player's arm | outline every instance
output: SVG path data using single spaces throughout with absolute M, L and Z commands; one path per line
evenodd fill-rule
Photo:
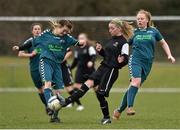
M 74 52 L 74 58 L 72 63 L 70 67 L 70 69 L 73 69 L 77 66 L 78 62 L 78 51 L 76 49 Z
M 90 60 L 87 64 L 88 67 L 90 68 L 94 66 L 94 63 L 96 59 L 96 51 L 93 46 L 90 46 L 88 50 L 89 52 Z
M 22 45 L 18 46 L 13 46 L 12 50 L 15 51 L 27 50 L 28 49 L 31 47 L 32 47 L 32 40 L 34 39 L 30 38 L 29 39 L 25 41 Z
M 32 51 L 32 53 L 27 53 L 23 51 L 19 51 L 18 56 L 21 57 L 26 57 L 24 58 L 28 57 L 26 58 L 33 57 L 35 55 Z
M 72 52 L 70 48 L 68 48 L 65 56 L 63 62 L 67 60 L 72 54 Z
M 118 57 L 118 59 L 117 59 L 120 66 L 121 67 L 122 67 L 128 64 L 129 54 L 129 45 L 130 44 L 126 43 L 122 46 L 121 53 Z
M 172 63 L 175 63 L 175 59 L 172 55 L 169 47 L 167 43 L 164 39 L 160 40 L 159 42 L 161 45 L 167 56 L 169 60 L 171 60 Z

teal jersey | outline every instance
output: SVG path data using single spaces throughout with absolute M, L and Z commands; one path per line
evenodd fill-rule
M 45 30 L 40 36 L 34 39 L 33 44 L 35 48 L 38 52 L 41 52 L 40 57 L 41 58 L 46 58 L 51 60 L 57 63 L 61 63 L 63 60 L 67 50 L 70 46 L 76 45 L 79 42 L 76 39 L 69 35 L 68 34 L 63 36 L 57 36 L 53 34 L 51 30 Z
M 29 65 L 30 67 L 30 71 L 38 71 L 39 69 L 39 54 L 36 55 L 36 56 L 28 58 L 30 59 Z M 32 52 L 34 49 L 32 44 L 34 37 L 30 37 L 30 38 L 26 40 L 23 44 L 23 46 L 28 46 L 24 48 L 22 49 L 25 50 L 29 53 L 33 53 Z
M 135 29 L 133 38 L 129 41 L 129 44 L 132 45 L 132 53 L 133 57 L 142 59 L 147 60 L 151 62 L 152 62 L 154 58 L 155 46 L 157 42 L 163 39 L 162 35 L 161 34 L 156 28 L 152 27 L 149 27 L 145 29 Z

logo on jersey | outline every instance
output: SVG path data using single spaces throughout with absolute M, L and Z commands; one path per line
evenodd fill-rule
M 116 47 L 118 46 L 118 42 L 116 42 L 112 45 Z
M 150 34 L 147 34 L 143 35 L 136 35 L 135 38 L 137 40 L 151 40 L 152 39 L 152 35 Z
M 60 42 L 61 43 L 65 43 L 65 40 L 61 39 Z

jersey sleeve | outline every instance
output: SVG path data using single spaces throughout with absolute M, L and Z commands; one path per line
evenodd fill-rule
M 156 41 L 159 41 L 163 39 L 163 37 L 159 31 L 160 30 L 155 29 L 155 37 Z
M 96 55 L 96 51 L 94 47 L 92 46 L 90 46 L 88 50 L 90 56 L 95 55 Z
M 122 46 L 121 53 L 121 55 L 129 55 L 129 45 L 130 44 L 126 43 Z
M 41 41 L 41 36 L 40 36 L 36 38 L 34 38 L 34 39 L 32 43 L 33 43 L 34 51 L 37 51 L 35 52 L 40 53 L 42 49 L 41 44 L 42 46 Z
M 19 50 L 21 51 L 22 50 L 26 50 L 30 48 L 31 47 L 32 47 L 33 38 L 32 37 L 28 39 L 24 42 L 23 43 L 20 47 L 19 45 Z

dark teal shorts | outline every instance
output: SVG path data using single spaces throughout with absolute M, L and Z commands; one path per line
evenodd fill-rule
M 35 71 L 30 71 L 31 77 L 36 88 L 38 89 L 42 88 L 43 85 L 39 71 L 40 70 L 33 70 Z
M 60 64 L 57 63 L 49 59 L 43 58 L 40 59 L 40 63 L 39 65 L 41 77 L 43 82 L 47 82 L 48 81 L 52 82 L 52 83 L 54 87 L 54 89 L 64 89 L 64 85 L 63 80 L 62 73 L 61 69 Z
M 151 70 L 152 66 L 152 62 L 147 60 L 142 59 L 134 57 L 131 55 L 129 59 L 129 63 L 128 63 L 130 75 L 131 78 L 141 78 L 141 85 L 147 78 L 147 77 L 149 74 Z

